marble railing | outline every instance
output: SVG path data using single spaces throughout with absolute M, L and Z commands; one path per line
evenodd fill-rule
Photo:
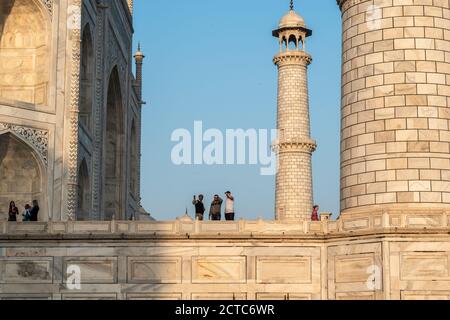
M 101 235 L 114 234 L 115 236 L 126 235 L 163 236 L 180 236 L 184 237 L 208 235 L 252 236 L 277 235 L 287 236 L 291 235 L 320 236 L 338 234 L 350 234 L 360 232 L 392 232 L 404 230 L 411 230 L 449 232 L 450 228 L 450 211 L 434 210 L 391 210 L 387 211 L 358 212 L 344 214 L 337 220 L 330 220 L 331 214 L 322 214 L 319 222 L 306 221 L 292 222 L 257 220 L 252 221 L 242 220 L 231 222 L 203 221 L 193 221 L 190 217 L 186 216 L 173 221 L 123 221 L 55 222 L 16 223 L 0 222 L 0 235 Z

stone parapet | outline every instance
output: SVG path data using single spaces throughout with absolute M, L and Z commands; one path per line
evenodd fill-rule
M 440 232 L 450 231 L 450 211 L 432 210 L 404 210 L 400 209 L 386 210 L 381 209 L 368 212 L 355 212 L 343 214 L 338 220 L 324 220 L 319 222 L 307 221 L 273 221 L 257 220 L 253 221 L 243 220 L 234 222 L 196 221 L 181 219 L 173 221 L 145 221 L 75 222 L 74 221 L 64 222 L 18 223 L 0 222 L 0 238 L 5 239 L 18 236 L 24 239 L 37 236 L 43 238 L 48 236 L 66 238 L 77 236 L 100 238 L 107 236 L 121 237 L 125 238 L 134 236 L 155 237 L 169 237 L 173 236 L 186 238 L 207 236 L 222 237 L 242 237 L 246 238 L 272 236 L 292 236 L 315 237 L 340 236 L 344 237 L 359 232 Z

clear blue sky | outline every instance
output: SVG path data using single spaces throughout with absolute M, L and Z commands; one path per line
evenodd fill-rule
M 143 206 L 158 220 L 174 219 L 185 212 L 186 207 L 193 213 L 191 202 L 194 194 L 205 193 L 209 205 L 212 195 L 230 190 L 235 194 L 237 218 L 255 219 L 259 217 L 274 219 L 274 191 L 275 177 L 260 176 L 259 166 L 174 166 L 171 160 L 171 150 L 175 144 L 171 140 L 171 133 L 180 127 L 192 130 L 195 120 L 202 120 L 206 128 L 231 129 L 271 129 L 276 127 L 277 85 L 277 71 L 271 60 L 278 50 L 277 40 L 271 36 L 271 31 L 276 28 L 279 20 L 289 9 L 289 0 L 194 0 L 136 0 L 135 5 L 135 47 L 140 40 L 146 57 L 144 68 L 144 100 L 148 102 L 143 111 L 142 172 L 142 190 Z M 310 103 L 313 138 L 317 140 L 319 147 L 313 157 L 315 202 L 321 206 L 321 211 L 329 211 L 337 214 L 339 210 L 339 169 L 341 30 L 339 9 L 334 0 L 296 1 L 296 11 L 300 13 L 314 33 L 308 40 L 307 48 L 314 60 L 309 70 Z

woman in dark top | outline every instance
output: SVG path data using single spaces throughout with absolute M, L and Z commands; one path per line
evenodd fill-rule
M 39 209 L 38 201 L 37 200 L 33 200 L 33 207 L 30 211 L 30 215 L 31 215 L 30 221 L 34 222 L 38 221 L 38 217 Z
M 17 207 L 16 206 L 14 201 L 11 201 L 10 203 L 9 210 L 9 214 L 8 221 L 11 222 L 16 222 L 17 220 L 17 216 L 19 215 L 19 211 Z

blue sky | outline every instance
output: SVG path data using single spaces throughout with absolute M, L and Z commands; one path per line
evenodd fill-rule
M 172 132 L 182 127 L 193 131 L 194 121 L 201 120 L 205 128 L 230 129 L 272 129 L 276 127 L 277 85 L 277 71 L 271 60 L 278 50 L 277 40 L 271 36 L 271 31 L 276 28 L 281 17 L 289 11 L 289 0 L 193 0 L 139 0 L 135 2 L 135 49 L 139 40 L 146 57 L 144 68 L 144 99 L 147 103 L 143 110 L 142 137 L 142 204 L 158 220 L 173 219 L 184 214 L 186 207 L 193 213 L 191 202 L 194 194 L 204 193 L 209 204 L 214 193 L 222 194 L 228 190 L 232 190 L 236 198 L 236 211 L 238 218 L 253 219 L 261 218 L 274 219 L 274 194 L 275 176 L 260 176 L 260 166 L 175 166 L 171 160 L 171 152 L 176 143 L 171 141 Z M 339 210 L 339 155 L 340 109 L 341 31 L 339 8 L 334 0 L 318 1 L 296 1 L 296 10 L 304 17 L 309 28 L 313 29 L 313 36 L 307 39 L 307 50 L 313 57 L 314 61 L 309 70 L 309 82 L 312 134 L 319 147 L 313 157 L 314 191 L 315 202 L 321 206 L 321 210 L 337 214 Z

